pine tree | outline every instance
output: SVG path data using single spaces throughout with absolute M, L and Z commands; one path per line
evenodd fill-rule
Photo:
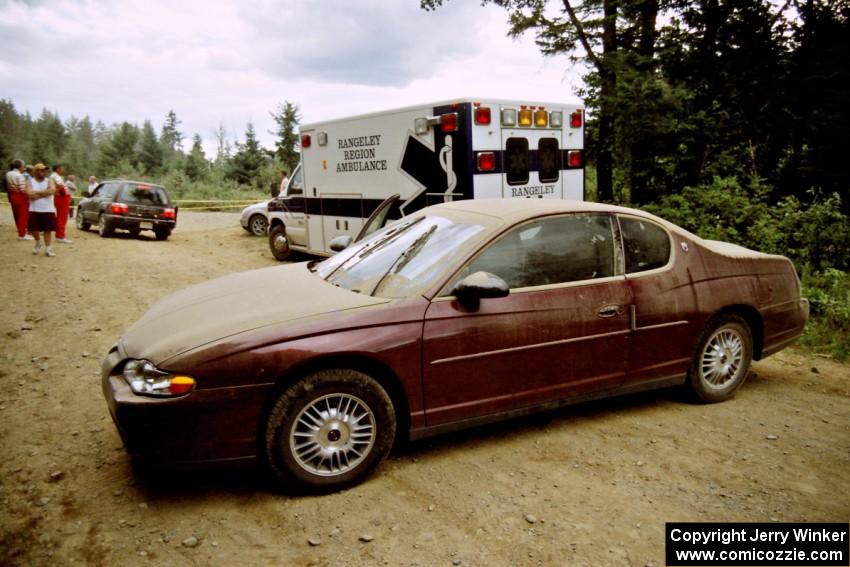
M 206 177 L 209 167 L 209 163 L 204 153 L 202 146 L 202 140 L 199 134 L 195 134 L 193 138 L 193 144 L 191 150 L 184 163 L 183 168 L 184 172 L 190 180 L 197 181 Z
M 278 105 L 277 112 L 271 114 L 278 126 L 276 131 L 269 131 L 278 138 L 275 143 L 276 149 L 274 155 L 291 171 L 296 167 L 300 159 L 298 148 L 299 141 L 298 136 L 295 130 L 300 120 L 298 107 L 289 101 L 285 101 L 283 105 Z
M 160 171 L 163 165 L 163 150 L 157 139 L 156 134 L 150 121 L 146 120 L 143 125 L 139 150 L 138 160 L 143 172 L 149 175 L 155 175 Z
M 169 110 L 162 128 L 162 132 L 160 137 L 160 141 L 167 155 L 183 151 L 182 143 L 183 135 L 178 128 L 181 122 L 177 117 L 173 110 Z
M 124 122 L 119 126 L 114 128 L 109 139 L 100 145 L 99 168 L 102 174 L 111 175 L 130 173 L 124 170 L 137 162 L 136 149 L 140 136 L 138 128 L 128 122 Z
M 249 121 L 246 131 L 246 138 L 244 143 L 237 143 L 237 152 L 233 155 L 229 161 L 226 177 L 232 179 L 241 184 L 251 184 L 259 181 L 259 176 L 262 168 L 267 162 L 268 158 L 266 153 L 260 146 L 256 136 L 253 124 Z

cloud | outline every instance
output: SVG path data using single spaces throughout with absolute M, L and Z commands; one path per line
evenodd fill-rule
M 86 115 L 109 124 L 125 120 L 139 124 L 149 118 L 158 129 L 167 111 L 176 111 L 187 139 L 197 132 L 205 139 L 207 152 L 212 152 L 212 131 L 221 121 L 234 137 L 244 138 L 245 123 L 252 120 L 262 143 L 272 146 L 270 111 L 286 99 L 299 105 L 304 121 L 317 121 L 425 102 L 469 96 L 545 101 L 573 100 L 579 80 L 565 58 L 542 59 L 531 37 L 514 40 L 507 38 L 507 12 L 495 6 L 456 0 L 433 12 L 420 11 L 417 0 L 304 0 L 299 2 L 266 0 L 43 0 L 36 2 L 0 0 L 0 85 L 0 97 L 12 99 L 18 109 L 37 115 L 44 106 L 65 117 Z
M 261 55 L 262 67 L 276 78 L 361 85 L 404 86 L 416 78 L 428 77 L 443 62 L 459 54 L 475 49 L 470 27 L 475 25 L 474 13 L 481 9 L 470 3 L 451 3 L 444 9 L 431 13 L 421 10 L 415 1 L 381 0 L 367 1 L 333 0 L 309 0 L 295 4 L 260 0 L 241 2 L 239 10 L 245 21 L 257 32 L 253 36 L 266 48 Z

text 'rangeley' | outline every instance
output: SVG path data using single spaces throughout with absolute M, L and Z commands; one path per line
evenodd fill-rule
M 275 258 L 285 260 L 293 250 L 326 256 L 334 251 L 330 243 L 346 236 L 355 241 L 368 235 L 363 228 L 380 229 L 380 224 L 366 221 L 387 198 L 398 195 L 379 220 L 396 219 L 429 205 L 463 199 L 508 198 L 584 199 L 584 118 L 582 106 L 572 104 L 468 99 L 450 102 L 439 102 L 301 126 L 301 161 L 283 194 L 269 203 L 269 246 Z

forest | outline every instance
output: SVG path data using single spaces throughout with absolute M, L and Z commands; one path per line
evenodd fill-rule
M 850 175 L 842 162 L 850 139 L 850 0 L 586 0 L 580 4 L 565 0 L 483 0 L 504 10 L 512 35 L 533 34 L 543 56 L 566 55 L 583 71 L 584 85 L 576 94 L 587 106 L 586 146 L 588 198 L 647 209 L 704 237 L 734 242 L 758 250 L 786 255 L 795 262 L 814 314 L 803 342 L 823 356 L 850 359 Z M 62 117 L 47 108 L 36 117 L 16 109 L 12 100 L 0 100 L 0 158 L 6 163 L 19 155 L 29 162 L 64 163 L 77 175 L 105 177 L 123 175 L 163 182 L 178 198 L 248 198 L 267 194 L 280 169 L 291 170 L 298 161 L 298 105 L 286 101 L 271 113 L 277 126 L 275 148 L 262 148 L 250 122 L 240 142 L 232 143 L 222 125 L 214 131 L 216 156 L 205 156 L 198 133 L 187 139 L 174 112 L 169 110 L 158 133 L 150 122 L 106 125 L 89 117 Z M 437 10 L 446 0 L 419 0 L 423 10 Z

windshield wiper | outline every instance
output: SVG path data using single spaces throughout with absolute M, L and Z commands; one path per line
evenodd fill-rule
M 426 217 L 421 217 L 405 225 L 398 226 L 395 230 L 391 231 L 379 240 L 364 249 L 358 253 L 353 255 L 338 265 L 324 280 L 329 281 L 338 271 L 352 267 L 385 245 L 403 234 L 413 226 L 424 219 Z M 349 265 L 355 258 L 356 260 L 353 264 Z
M 418 253 L 438 228 L 437 224 L 434 224 L 411 244 L 396 260 L 382 277 L 378 281 L 369 295 L 373 295 L 387 276 L 397 273 L 407 265 Z

